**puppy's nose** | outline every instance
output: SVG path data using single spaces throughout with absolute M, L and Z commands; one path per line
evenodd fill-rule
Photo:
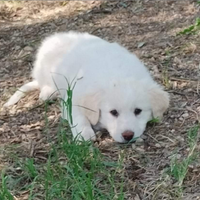
M 127 141 L 130 141 L 134 136 L 134 132 L 130 131 L 124 131 L 126 132 L 122 133 L 123 138 Z

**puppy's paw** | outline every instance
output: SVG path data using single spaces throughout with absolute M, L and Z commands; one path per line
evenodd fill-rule
M 95 141 L 96 140 L 96 136 L 95 133 L 91 127 L 85 127 L 81 133 L 80 131 L 80 133 L 77 137 L 78 140 L 81 141 L 85 140 L 86 141 L 90 140 Z
M 56 92 L 54 92 L 52 88 L 47 86 L 44 86 L 41 90 L 39 97 L 39 99 L 44 100 L 42 101 L 49 100 L 56 98 Z
M 8 107 L 12 105 L 14 105 L 8 101 L 9 102 L 7 102 L 2 106 L 4 107 Z

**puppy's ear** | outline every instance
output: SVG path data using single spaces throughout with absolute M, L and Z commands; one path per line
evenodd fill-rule
M 169 106 L 169 94 L 167 92 L 163 91 L 163 89 L 158 85 L 156 85 L 151 88 L 150 87 L 149 93 L 150 97 L 150 101 L 152 109 L 154 119 L 155 118 L 162 118 L 163 114 L 167 109 Z
M 98 123 L 100 115 L 100 103 L 102 95 L 102 93 L 100 92 L 96 93 L 87 95 L 82 98 L 81 99 L 79 105 L 80 108 L 82 113 L 86 116 L 92 125 L 96 125 Z

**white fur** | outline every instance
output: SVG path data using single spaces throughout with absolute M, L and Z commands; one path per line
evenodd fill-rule
M 67 32 L 69 33 L 57 33 L 45 39 L 38 51 L 34 68 L 32 74 L 34 81 L 40 87 L 40 98 L 44 100 L 50 97 L 53 98 L 58 95 L 67 101 L 66 91 L 68 87 L 66 79 L 70 83 L 74 81 L 76 85 L 73 91 L 73 102 L 72 113 L 73 119 L 72 130 L 74 138 L 80 133 L 85 140 L 91 139 L 95 140 L 95 134 L 93 129 L 106 128 L 115 141 L 120 142 L 126 142 L 121 134 L 126 131 L 130 131 L 134 132 L 134 137 L 138 137 L 144 132 L 147 122 L 154 117 L 162 117 L 164 111 L 168 108 L 169 102 L 168 94 L 162 90 L 158 84 L 154 82 L 145 66 L 140 62 L 138 58 L 127 50 L 116 43 L 110 43 L 95 36 L 85 33 Z M 5 104 L 6 106 L 14 104 L 20 99 L 15 95 Z M 112 116 L 110 111 L 116 109 L 120 115 L 118 117 Z M 133 113 L 136 108 L 143 110 L 138 116 Z M 63 108 L 63 118 L 68 119 L 66 110 Z M 35 89 L 34 85 L 31 89 Z M 28 92 L 28 89 L 23 91 Z
M 29 82 L 18 89 L 18 91 L 16 91 L 14 95 L 12 95 L 10 99 L 4 104 L 5 107 L 9 107 L 8 106 L 16 104 L 21 98 L 25 96 L 25 93 L 36 89 L 39 87 L 38 84 L 39 83 L 35 80 L 31 82 Z

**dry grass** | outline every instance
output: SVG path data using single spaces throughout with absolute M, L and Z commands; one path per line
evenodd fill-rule
M 17 87 L 28 81 L 36 49 L 41 40 L 52 32 L 74 30 L 87 31 L 110 41 L 117 41 L 139 56 L 148 67 L 157 81 L 163 84 L 171 95 L 171 105 L 162 122 L 158 124 L 149 125 L 144 136 L 144 142 L 131 145 L 122 145 L 116 144 L 110 139 L 106 137 L 100 138 L 96 144 L 83 144 L 82 148 L 88 156 L 91 149 L 95 149 L 93 156 L 89 156 L 87 161 L 79 170 L 81 175 L 74 178 L 75 172 L 70 175 L 70 170 L 75 167 L 74 162 L 68 163 L 72 150 L 77 150 L 74 160 L 80 158 L 77 162 L 81 162 L 80 149 L 76 147 L 72 143 L 68 146 L 69 139 L 63 138 L 59 128 L 60 113 L 56 102 L 47 107 L 38 100 L 38 93 L 35 92 L 21 100 L 17 105 L 8 110 L 1 108 L 0 113 L 0 168 L 2 172 L 0 196 L 4 192 L 9 197 L 9 192 L 17 199 L 56 199 L 53 195 L 57 194 L 61 199 L 81 194 L 72 191 L 84 191 L 82 194 L 91 196 L 81 196 L 82 199 L 150 199 L 162 199 L 171 200 L 178 199 L 191 200 L 200 198 L 200 175 L 199 155 L 195 153 L 200 150 L 199 137 L 196 138 L 194 151 L 195 159 L 188 164 L 181 179 L 177 179 L 176 171 L 172 166 L 180 167 L 182 162 L 191 154 L 191 149 L 188 145 L 188 131 L 199 123 L 200 104 L 199 93 L 199 77 L 200 45 L 199 32 L 195 30 L 195 34 L 177 34 L 194 24 L 199 14 L 199 4 L 189 0 L 175 1 L 171 0 L 139 1 L 125 1 L 71 1 L 67 2 L 11 1 L 0 2 L 0 108 Z M 88 163 L 94 167 L 92 173 L 96 175 L 88 179 Z M 55 181 L 62 183 L 60 190 L 58 186 L 56 191 L 52 186 Z M 79 177 L 79 181 L 71 189 L 69 185 Z M 86 187 L 81 187 L 86 179 L 89 180 Z M 52 180 L 44 177 L 48 175 L 52 175 Z M 172 162 L 174 156 L 176 156 L 176 162 Z M 71 199 L 80 199 L 79 195 Z M 48 168 L 50 163 L 53 168 Z M 62 167 L 64 162 L 66 169 Z M 45 185 L 45 179 L 49 184 Z M 95 159 L 100 157 L 99 162 Z M 107 181 L 97 182 L 104 179 Z M 93 186 L 88 183 L 94 182 Z M 87 177 L 83 177 L 86 172 Z M 66 129 L 65 125 L 62 130 Z

